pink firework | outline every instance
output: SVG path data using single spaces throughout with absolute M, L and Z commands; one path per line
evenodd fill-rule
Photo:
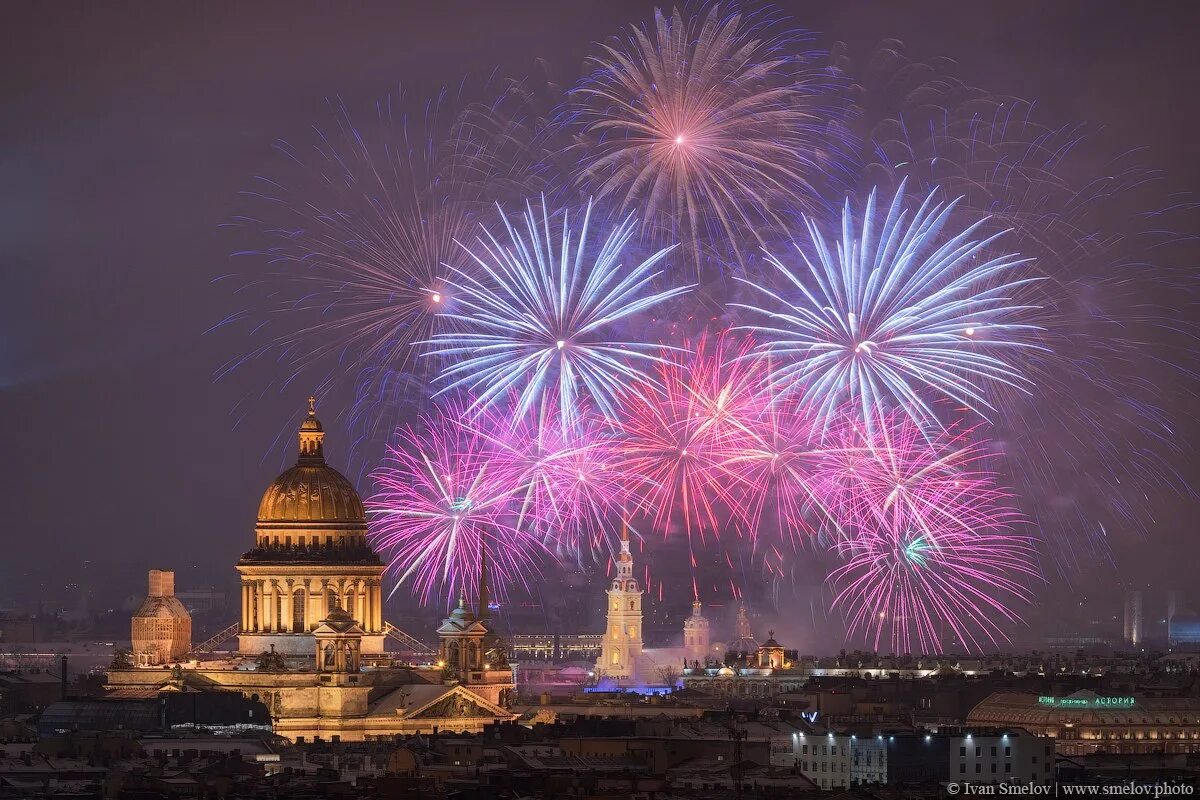
M 461 424 L 465 409 L 455 403 L 435 415 L 422 417 L 419 425 L 400 427 L 383 463 L 372 475 L 376 490 L 366 505 L 373 517 L 371 535 L 377 547 L 387 555 L 398 586 L 408 583 L 423 602 L 431 602 L 440 594 L 452 601 L 457 592 L 478 583 L 485 548 L 495 591 L 502 596 L 507 585 L 522 584 L 539 573 L 539 562 L 546 549 L 536 534 L 516 524 L 518 490 L 513 473 L 504 470 L 494 444 Z
M 742 515 L 753 535 L 771 528 L 793 543 L 805 542 L 825 524 L 831 521 L 838 503 L 830 498 L 840 490 L 840 482 L 833 477 L 857 446 L 854 442 L 845 440 L 840 426 L 825 425 L 810 407 L 795 401 L 771 399 L 763 388 L 763 397 L 755 414 L 746 416 L 736 434 L 721 441 L 719 461 L 726 472 L 734 476 L 740 489 Z
M 933 437 L 909 417 L 897 412 L 877 415 L 868 425 L 857 421 L 848 422 L 836 467 L 828 471 L 829 479 L 839 484 L 829 495 L 836 508 L 835 513 L 844 523 L 867 528 L 913 524 L 930 537 L 950 532 L 971 532 L 997 523 L 996 509 L 1006 508 L 1007 495 L 996 488 L 995 475 L 985 467 L 989 454 L 978 427 L 963 428 L 953 425 Z
M 585 554 L 608 553 L 613 522 L 626 499 L 626 485 L 614 477 L 614 441 L 610 427 L 590 415 L 580 416 L 570 431 L 565 431 L 554 419 L 553 402 L 541 408 L 539 418 L 486 410 L 465 422 L 477 436 L 488 441 L 495 450 L 495 465 L 515 487 L 516 526 L 536 535 L 560 556 L 579 558 Z
M 737 477 L 723 467 L 728 442 L 744 435 L 745 421 L 756 414 L 759 397 L 754 390 L 750 363 L 727 357 L 739 347 L 723 336 L 713 341 L 702 339 L 693 347 L 666 352 L 656 373 L 656 385 L 643 385 L 627 394 L 619 422 L 619 474 L 629 481 L 654 529 L 666 535 L 678 521 L 687 536 L 715 534 L 728 522 L 737 523 L 743 509 Z
M 930 441 L 908 429 L 916 423 L 893 415 L 880 420 L 863 440 L 866 457 L 859 451 L 845 461 L 852 466 L 837 473 L 845 479 L 837 515 L 842 530 L 834 549 L 845 560 L 828 578 L 837 593 L 834 602 L 846 612 L 849 637 L 863 636 L 875 649 L 887 645 L 895 652 L 940 651 L 949 635 L 970 651 L 1005 640 L 1002 624 L 1021 621 L 1014 607 L 1030 600 L 1028 584 L 1039 577 L 1032 540 L 1011 530 L 1022 520 L 992 476 L 981 468 L 982 446 L 969 444 L 966 433 L 950 433 Z

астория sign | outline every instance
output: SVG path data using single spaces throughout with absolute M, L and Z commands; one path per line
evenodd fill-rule
M 1050 705 L 1060 707 L 1130 707 L 1136 704 L 1135 698 L 1131 696 L 1113 696 L 1086 698 L 1078 697 L 1067 697 L 1039 696 L 1037 702 L 1041 705 Z

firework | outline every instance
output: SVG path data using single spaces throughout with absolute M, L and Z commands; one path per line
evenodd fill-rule
M 574 93 L 574 121 L 581 125 L 588 142 L 580 179 L 599 197 L 615 197 L 624 208 L 637 210 L 647 228 L 663 230 L 672 240 L 696 244 L 718 240 L 736 253 L 765 224 L 779 223 L 775 210 L 782 198 L 811 210 L 821 208 L 815 175 L 828 175 L 827 156 L 832 148 L 824 105 L 828 87 L 809 76 L 804 34 L 780 28 L 773 18 L 739 12 L 713 5 L 696 17 L 675 9 L 669 17 L 657 9 L 652 29 L 633 28 L 605 45 L 603 55 L 592 60 L 593 74 Z
M 998 383 L 989 387 L 989 400 L 995 408 L 993 437 L 1006 452 L 1010 478 L 1025 510 L 1042 532 L 1056 568 L 1068 579 L 1096 568 L 1116 569 L 1113 547 L 1152 534 L 1161 511 L 1161 491 L 1191 495 L 1191 484 L 1177 470 L 1192 452 L 1188 437 L 1178 435 L 1178 410 L 1195 401 L 1196 373 L 1190 347 L 1196 336 L 1194 261 L 1187 233 L 1195 229 L 1195 205 L 1168 193 L 1166 175 L 1141 161 L 1146 152 L 1134 149 L 1107 163 L 1096 163 L 1097 149 L 1086 124 L 1046 125 L 1036 103 L 974 87 L 945 70 L 946 63 L 912 63 L 891 41 L 861 68 L 843 56 L 833 60 L 860 88 L 852 138 L 862 142 L 859 171 L 866 185 L 899 186 L 904 179 L 913 195 L 923 196 L 939 187 L 949 196 L 962 196 L 958 209 L 963 218 L 989 217 L 984 231 L 1010 230 L 1003 241 L 1028 257 L 1042 279 L 1034 321 L 1044 348 L 1024 350 L 1021 370 L 1038 385 L 1033 395 Z
M 786 286 L 779 291 L 740 278 L 769 302 L 767 307 L 736 303 L 732 305 L 767 319 L 762 324 L 746 326 L 765 339 L 760 349 L 773 357 L 772 384 L 781 397 L 802 389 L 827 422 L 844 405 L 857 408 L 863 420 L 870 421 L 878 409 L 899 408 L 927 427 L 940 425 L 932 401 L 944 397 L 984 417 L 993 409 L 985 390 L 993 382 L 1028 390 L 1029 384 L 1014 356 L 1035 346 L 1029 339 L 1036 327 L 1020 321 L 1031 308 L 1012 299 L 1035 279 L 1017 277 L 1017 270 L 1028 261 L 1009 254 L 984 256 L 1001 234 L 976 239 L 981 221 L 941 237 L 956 203 L 940 203 L 932 193 L 909 220 L 901 185 L 882 220 L 876 218 L 876 192 L 870 192 L 859 229 L 848 201 L 842 213 L 841 241 L 832 253 L 814 221 L 806 219 L 813 258 L 798 244 L 794 245 L 808 275 L 798 274 L 772 254 L 766 259 Z
M 452 140 L 454 108 L 443 109 L 441 103 L 428 103 L 424 117 L 403 116 L 404 98 L 386 98 L 365 125 L 357 125 L 343 105 L 336 106 L 332 129 L 317 129 L 314 140 L 306 146 L 277 142 L 285 166 L 275 176 L 259 178 L 248 194 L 259 214 L 236 219 L 239 226 L 256 230 L 270 245 L 243 253 L 268 261 L 271 311 L 256 332 L 269 340 L 249 357 L 273 352 L 294 369 L 310 368 L 330 357 L 338 362 L 339 371 L 354 374 L 363 367 L 405 371 L 413 365 L 411 344 L 431 334 L 434 317 L 449 300 L 443 278 L 448 265 L 464 268 L 470 263 L 454 242 L 473 229 L 481 203 L 478 180 L 467 154 L 480 150 Z
M 848 636 L 865 636 L 876 649 L 885 644 L 895 652 L 940 652 L 946 632 L 971 651 L 1005 639 L 1002 625 L 1021 621 L 1013 606 L 1028 601 L 1031 593 L 1025 584 L 1038 577 L 1032 539 L 1011 532 L 1020 519 L 991 474 L 981 468 L 985 445 L 969 443 L 975 431 L 948 431 L 933 438 L 903 414 L 892 414 L 857 428 L 863 444 L 842 474 L 843 501 L 836 510 L 843 524 L 834 549 L 844 562 L 828 576 L 836 591 L 835 603 L 848 615 Z
M 519 419 L 553 402 L 565 432 L 590 408 L 609 418 L 617 416 L 616 399 L 622 386 L 644 379 L 643 367 L 657 358 L 651 345 L 616 338 L 615 324 L 689 291 L 690 287 L 652 288 L 661 273 L 655 268 L 673 248 L 665 248 L 629 267 L 621 261 L 637 226 L 628 217 L 600 239 L 591 235 L 592 203 L 588 203 L 579 232 L 572 232 L 567 210 L 552 218 L 543 201 L 537 212 L 528 202 L 520 225 L 504 217 L 505 236 L 498 238 L 485 228 L 467 251 L 474 262 L 474 271 L 455 268 L 449 282 L 457 305 L 442 315 L 453 329 L 433 335 L 428 353 L 448 361 L 439 376 L 445 391 L 465 388 L 477 396 L 471 411 L 493 406 L 515 392 L 514 418 Z
M 541 417 L 508 418 L 503 410 L 487 409 L 464 420 L 463 424 L 493 447 L 496 468 L 511 476 L 511 483 L 516 486 L 516 526 L 534 533 L 561 559 L 581 560 L 611 551 L 612 523 L 628 499 L 625 483 L 615 478 L 612 427 L 589 415 L 567 433 L 555 422 L 556 410 L 551 404 L 540 409 Z
M 497 590 L 503 594 L 507 585 L 520 584 L 539 574 L 539 560 L 546 550 L 538 536 L 515 524 L 516 500 L 521 488 L 511 472 L 503 470 L 493 443 L 459 423 L 465 411 L 461 405 L 451 404 L 439 414 L 422 417 L 421 424 L 400 428 L 383 464 L 371 475 L 376 489 L 366 506 L 374 518 L 371 533 L 375 545 L 388 556 L 397 587 L 408 582 L 423 602 L 431 602 L 440 594 L 452 601 L 456 592 L 478 584 L 481 553 L 486 548 Z
M 737 476 L 723 467 L 730 439 L 740 436 L 748 418 L 757 413 L 756 403 L 760 400 L 747 362 L 729 358 L 730 351 L 738 348 L 723 335 L 714 341 L 702 338 L 693 345 L 665 352 L 655 371 L 655 381 L 625 395 L 618 426 L 619 474 L 632 484 L 631 491 L 639 497 L 641 507 L 651 518 L 652 527 L 666 536 L 678 522 L 687 536 L 717 534 L 727 521 L 735 521 L 742 508 Z

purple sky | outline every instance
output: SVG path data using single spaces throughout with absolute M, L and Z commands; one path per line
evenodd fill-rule
M 210 282 L 233 269 L 228 254 L 241 245 L 218 226 L 236 210 L 237 192 L 270 163 L 274 139 L 300 135 L 325 115 L 324 99 L 338 94 L 353 108 L 404 84 L 424 91 L 472 73 L 523 74 L 537 55 L 573 76 L 592 45 L 622 24 L 646 19 L 653 4 L 599 0 L 447 3 L 6 3 L 1 11 L 0 244 L 5 289 L 0 298 L 0 447 L 7 459 L 0 497 L 6 518 L 0 554 L 0 584 L 53 587 L 85 560 L 135 593 L 150 566 L 176 567 L 183 583 L 229 580 L 236 555 L 249 546 L 258 495 L 292 451 L 269 448 L 286 420 L 299 414 L 309 387 L 267 391 L 249 373 L 214 382 L 213 371 L 247 344 L 230 335 L 202 333 L 231 309 L 228 292 Z M 948 57 L 959 62 L 958 75 L 995 91 L 1039 99 L 1051 121 L 1090 123 L 1110 151 L 1147 147 L 1147 161 L 1170 169 L 1172 186 L 1196 185 L 1197 4 L 1105 2 L 813 2 L 780 4 L 799 24 L 863 52 L 887 36 L 903 41 L 912 58 Z M 1163 507 L 1160 537 L 1129 566 L 1140 575 L 1170 574 L 1182 554 L 1195 564 L 1195 508 L 1183 502 Z M 231 409 L 253 397 L 254 414 L 236 430 Z M 345 454 L 345 436 L 332 424 L 332 460 Z

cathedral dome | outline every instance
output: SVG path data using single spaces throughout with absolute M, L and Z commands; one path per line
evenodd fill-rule
M 315 400 L 311 397 L 309 411 L 299 430 L 299 456 L 296 464 L 276 478 L 264 492 L 259 507 L 258 526 L 309 527 L 315 524 L 341 527 L 362 528 L 366 526 L 366 515 L 360 496 L 347 478 L 325 462 L 323 451 L 324 430 L 315 413 Z
M 277 477 L 265 492 L 260 503 L 258 515 L 258 523 L 295 522 L 357 523 L 365 525 L 366 518 L 362 501 L 351 483 L 338 471 L 327 465 L 315 465 L 297 464 Z

